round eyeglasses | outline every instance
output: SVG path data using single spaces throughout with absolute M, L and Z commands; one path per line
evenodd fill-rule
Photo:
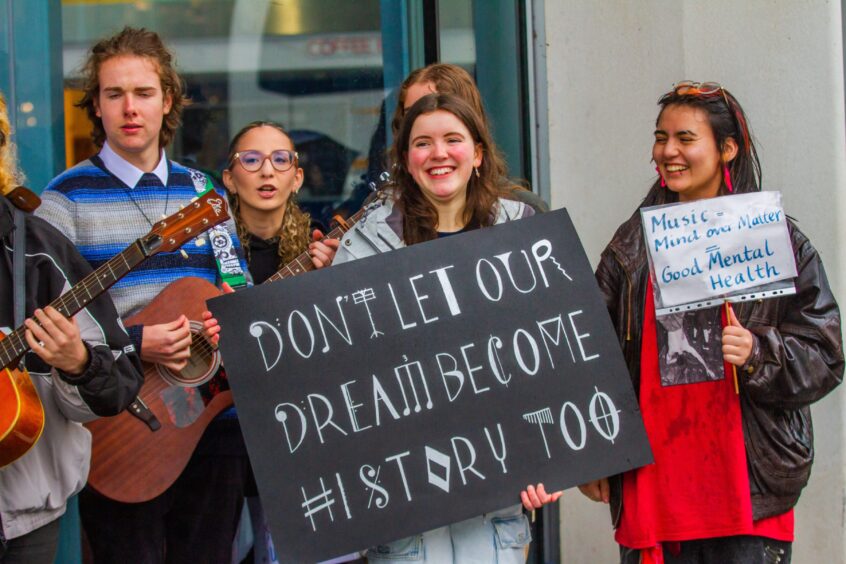
M 298 154 L 293 151 L 281 149 L 274 151 L 268 155 L 255 150 L 240 151 L 234 154 L 232 158 L 232 162 L 238 161 L 244 169 L 250 172 L 256 172 L 260 170 L 264 164 L 265 160 L 269 159 L 273 168 L 279 172 L 284 172 L 295 166 L 298 161 Z

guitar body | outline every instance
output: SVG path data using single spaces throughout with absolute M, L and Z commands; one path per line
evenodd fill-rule
M 174 374 L 157 365 L 145 363 L 144 382 L 138 397 L 161 425 L 155 430 L 128 409 L 115 417 L 102 418 L 86 424 L 93 437 L 89 485 L 102 495 L 121 502 L 134 503 L 150 500 L 164 492 L 182 473 L 207 426 L 217 415 L 234 403 L 229 390 L 218 393 L 205 406 L 197 385 L 209 380 L 217 371 L 219 357 L 199 334 L 202 328 L 201 315 L 206 309 L 205 300 L 221 295 L 220 289 L 202 279 L 187 277 L 171 283 L 143 310 L 126 320 L 126 325 L 167 323 L 174 320 L 183 313 L 191 320 L 193 337 L 192 357 L 188 367 L 179 374 Z M 208 354 L 198 354 L 203 347 Z
M 0 371 L 0 438 L 0 468 L 10 464 L 28 452 L 41 436 L 44 425 L 44 411 L 35 387 L 25 370 L 6 368 Z M 0 341 L 5 337 L 0 333 Z

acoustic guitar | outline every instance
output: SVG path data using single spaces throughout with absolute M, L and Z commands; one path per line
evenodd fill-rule
M 172 282 L 143 310 L 126 321 L 127 325 L 170 322 L 183 313 L 190 320 L 192 333 L 191 356 L 185 369 L 178 374 L 158 364 L 145 363 L 145 380 L 138 399 L 128 410 L 107 420 L 102 419 L 86 424 L 93 437 L 91 467 L 87 483 L 97 492 L 111 499 L 127 503 L 138 503 L 155 498 L 173 484 L 185 468 L 208 424 L 221 412 L 233 405 L 232 394 L 222 373 L 219 352 L 202 335 L 201 313 L 207 309 L 204 301 L 222 294 L 217 287 L 199 278 L 187 277 Z M 265 281 L 270 283 L 315 269 L 307 250 L 301 254 Z M 340 238 L 367 213 L 365 207 L 345 221 L 336 217 L 337 226 L 325 238 Z
M 213 192 L 209 192 L 178 212 L 153 225 L 152 230 L 76 284 L 67 292 L 49 304 L 66 317 L 72 317 L 133 269 L 150 257 L 160 252 L 176 250 L 186 242 L 228 218 L 225 199 Z M 30 349 L 25 337 L 25 326 L 21 326 L 6 336 L 0 336 L 0 363 L 3 367 L 0 373 L 0 467 L 6 466 L 24 455 L 36 443 L 44 427 L 44 412 L 34 385 L 25 370 L 17 368 L 20 360 Z

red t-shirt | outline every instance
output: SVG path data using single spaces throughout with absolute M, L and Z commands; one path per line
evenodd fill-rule
M 663 387 L 660 382 L 654 301 L 651 280 L 647 288 L 643 327 L 640 392 L 640 406 L 655 460 L 653 464 L 625 473 L 623 477 L 623 510 L 616 536 L 617 543 L 630 548 L 655 548 L 659 543 L 738 535 L 754 535 L 792 542 L 794 530 L 793 510 L 774 517 L 753 521 L 739 398 L 735 391 L 731 364 L 724 363 L 725 379 Z M 727 320 L 723 311 L 723 326 Z

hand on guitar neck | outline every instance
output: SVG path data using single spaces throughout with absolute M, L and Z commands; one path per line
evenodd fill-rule
M 141 357 L 144 361 L 161 365 L 173 371 L 178 372 L 185 368 L 190 357 L 190 346 L 192 342 L 189 319 L 185 315 L 181 315 L 175 320 L 168 323 L 148 325 L 144 325 L 142 334 Z
M 340 240 L 336 238 L 325 238 L 321 230 L 315 229 L 312 234 L 312 241 L 308 247 L 308 252 L 314 266 L 318 269 L 331 265 L 340 243 Z
M 55 308 L 48 306 L 43 309 L 36 309 L 34 313 L 34 319 L 26 319 L 24 323 L 26 327 L 25 338 L 32 351 L 42 359 L 47 364 L 69 375 L 82 375 L 89 363 L 89 351 L 82 341 L 79 329 L 75 319 L 69 319 L 60 314 Z

